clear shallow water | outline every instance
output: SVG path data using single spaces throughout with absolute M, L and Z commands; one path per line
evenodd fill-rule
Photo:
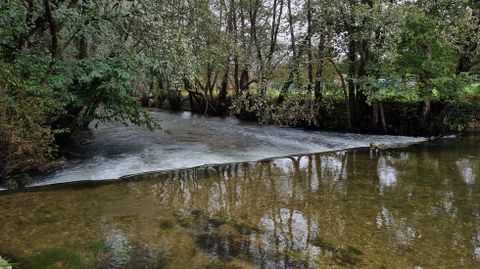
M 122 180 L 33 188 L 26 192 L 0 192 L 0 255 L 9 257 L 23 268 L 480 268 L 480 139 L 471 137 L 419 144 L 404 148 L 384 150 L 377 154 L 364 150 L 344 151 L 276 159 L 269 161 L 223 165 L 142 175 Z
M 249 161 L 280 156 L 321 152 L 362 147 L 367 147 L 371 141 L 382 144 L 419 142 L 426 139 L 420 138 L 393 136 L 382 136 L 310 131 L 270 126 L 260 126 L 255 124 L 241 122 L 232 118 L 208 118 L 201 116 L 192 115 L 188 112 L 180 113 L 174 113 L 156 110 L 151 110 L 151 114 L 159 121 L 163 130 L 157 130 L 153 132 L 137 127 L 128 127 L 120 124 L 101 126 L 92 129 L 92 136 L 84 139 L 71 149 L 78 155 L 78 159 L 62 170 L 39 179 L 35 185 L 41 185 L 82 180 L 93 180 L 112 179 L 127 175 L 151 171 L 185 168 L 206 164 Z

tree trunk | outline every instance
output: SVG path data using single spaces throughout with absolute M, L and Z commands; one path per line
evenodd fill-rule
M 193 88 L 190 82 L 187 78 L 185 78 L 183 79 L 184 85 L 185 91 L 186 89 L 189 95 L 189 98 L 190 110 L 192 113 L 195 112 L 195 106 L 193 92 Z M 170 92 L 170 89 L 167 90 Z
M 356 61 L 356 48 L 355 43 L 352 39 L 349 43 L 348 50 L 349 69 L 348 70 L 348 102 L 350 123 L 352 125 L 349 127 L 356 129 L 358 123 L 357 118 L 355 113 L 356 109 L 355 81 L 354 80 L 356 72 L 355 73 L 356 67 L 355 69 Z M 352 123 L 355 122 L 355 124 Z M 352 38 L 354 37 L 349 37 Z
M 323 61 L 328 61 L 331 63 L 335 70 L 341 81 L 341 85 L 344 96 L 345 105 L 346 107 L 347 125 L 347 129 L 351 129 L 352 127 L 352 123 L 351 112 L 350 107 L 348 101 L 349 95 L 348 97 L 348 92 L 346 83 L 342 73 L 338 67 L 333 59 L 329 58 L 320 59 Z
M 314 90 L 315 99 L 318 104 L 322 101 L 322 75 L 323 77 L 325 51 L 325 38 L 323 32 L 320 36 L 318 47 L 318 65 L 316 74 L 316 78 Z
M 307 88 L 309 92 L 311 91 L 313 82 L 313 65 L 312 44 L 312 17 L 311 0 L 307 0 L 306 4 L 307 6 L 307 36 L 306 40 L 307 52 L 307 59 L 308 79 L 308 83 Z M 323 43 L 322 37 L 321 36 L 319 43 Z M 320 91 L 315 91 L 316 93 L 320 93 Z M 322 58 L 325 56 L 323 55 L 322 56 L 318 56 Z M 318 70 L 317 72 L 317 79 L 318 77 Z M 322 68 L 323 70 L 323 65 Z M 321 95 L 320 98 L 321 100 Z
M 373 102 L 373 128 L 376 129 L 378 128 L 379 120 L 379 108 L 378 110 L 379 106 L 379 102 L 375 102 L 374 104 Z
M 423 105 L 422 114 L 422 126 L 425 132 L 428 133 L 429 131 L 429 116 L 431 109 L 431 101 L 429 100 L 425 100 Z
M 234 75 L 235 92 L 237 96 L 239 95 L 241 91 L 240 90 L 240 85 L 239 68 L 238 57 L 235 57 L 234 60 L 234 71 L 233 77 Z
M 219 94 L 219 102 L 220 106 L 224 106 L 226 101 L 226 99 L 228 92 L 228 80 L 229 68 L 229 64 L 227 63 L 224 68 L 224 72 L 221 84 L 221 86 Z
M 240 79 L 240 92 L 244 92 L 249 90 L 249 72 L 247 68 L 248 67 L 244 67 L 244 69 L 242 71 Z
M 50 34 L 51 38 L 50 45 L 50 51 L 53 58 L 57 58 L 57 57 L 59 53 L 58 39 L 57 34 L 57 26 L 52 14 L 51 8 L 49 0 L 45 0 L 43 1 L 45 12 L 45 13 L 49 26 Z
M 386 118 L 384 110 L 383 103 L 381 102 L 379 102 L 379 107 L 381 119 L 383 129 L 386 134 L 388 131 L 386 120 Z

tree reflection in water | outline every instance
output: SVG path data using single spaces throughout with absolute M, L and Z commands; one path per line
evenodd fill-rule
M 475 179 L 480 168 L 478 145 L 469 139 L 431 145 L 420 145 L 408 148 L 387 150 L 373 156 L 363 150 L 291 157 L 267 161 L 208 166 L 177 171 L 141 175 L 118 182 L 111 182 L 92 186 L 52 187 L 31 192 L 22 192 L 0 195 L 0 230 L 0 253 L 10 255 L 26 266 L 35 264 L 36 253 L 51 248 L 72 250 L 94 267 L 120 265 L 127 268 L 140 264 L 145 267 L 154 262 L 166 267 L 223 266 L 278 268 L 355 267 L 470 267 L 480 266 L 480 227 L 479 186 Z M 85 242 L 103 242 L 106 246 L 100 254 L 91 254 L 91 248 L 85 248 Z

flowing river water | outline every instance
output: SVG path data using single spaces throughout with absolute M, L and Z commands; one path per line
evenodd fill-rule
M 290 268 L 480 268 L 480 138 L 472 137 L 449 139 L 372 152 L 367 149 L 355 149 L 313 154 L 295 155 L 304 152 L 326 151 L 366 146 L 370 140 L 381 143 L 418 142 L 419 139 L 315 132 L 252 125 L 229 119 L 207 119 L 184 114 L 154 112 L 168 132 L 158 131 L 153 134 L 132 127 L 105 126 L 93 131 L 93 136 L 74 149 L 79 153 L 78 161 L 58 173 L 44 177 L 40 185 L 84 179 L 113 179 L 120 176 L 139 172 L 192 166 L 207 163 L 230 163 L 127 176 L 119 180 L 90 181 L 34 187 L 18 191 L 0 191 L 0 255 L 16 263 L 16 268 Z M 293 156 L 260 161 L 236 162 L 270 157 L 279 154 Z
M 71 151 L 75 153 L 76 158 L 64 169 L 53 174 L 38 178 L 36 185 L 42 185 L 83 180 L 97 180 L 112 179 L 127 175 L 152 171 L 186 168 L 207 164 L 249 161 L 281 156 L 322 152 L 363 147 L 368 147 L 370 142 L 381 144 L 400 143 L 398 144 L 421 142 L 424 138 L 351 134 L 329 132 L 307 131 L 290 128 L 281 128 L 273 126 L 261 126 L 257 124 L 243 122 L 232 118 L 209 118 L 192 114 L 188 112 L 177 113 L 155 110 L 151 110 L 150 114 L 160 123 L 162 129 L 151 131 L 136 127 L 119 124 L 103 125 L 93 128 L 91 134 L 87 135 L 72 147 Z

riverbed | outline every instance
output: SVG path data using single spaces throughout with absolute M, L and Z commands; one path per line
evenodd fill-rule
M 196 116 L 155 111 L 164 128 L 151 133 L 139 128 L 119 125 L 101 126 L 72 148 L 78 155 L 76 161 L 62 171 L 47 176 L 34 186 L 18 190 L 0 192 L 0 256 L 8 258 L 19 269 L 82 268 L 409 268 L 480 268 L 480 137 L 463 137 L 421 142 L 422 138 L 375 136 L 318 132 L 243 123 L 230 118 L 205 118 Z M 364 147 L 372 140 L 378 143 L 413 143 L 406 147 L 386 148 L 374 151 Z

